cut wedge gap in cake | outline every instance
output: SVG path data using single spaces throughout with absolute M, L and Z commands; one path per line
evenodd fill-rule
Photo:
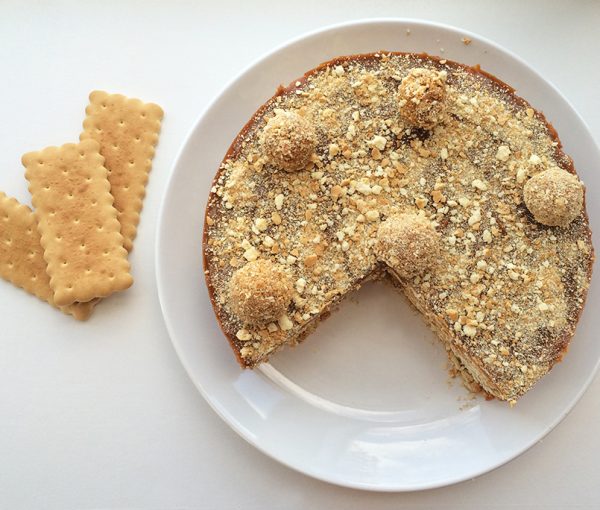
M 377 412 L 396 412 L 428 409 L 433 415 L 438 404 L 454 414 L 461 403 L 473 396 L 463 388 L 460 377 L 454 380 L 446 351 L 435 334 L 425 322 L 420 314 L 388 277 L 379 280 L 366 282 L 360 288 L 344 297 L 327 318 L 319 321 L 318 326 L 302 344 L 294 348 L 284 347 L 269 357 L 268 367 L 263 363 L 255 368 L 279 385 L 294 392 L 296 387 L 301 387 L 300 396 L 306 392 L 315 395 L 324 401 L 361 410 Z

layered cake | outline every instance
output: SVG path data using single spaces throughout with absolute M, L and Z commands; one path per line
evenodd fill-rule
M 489 395 L 512 403 L 526 392 L 564 356 L 584 306 L 594 258 L 582 184 L 550 123 L 511 88 L 478 68 L 425 55 L 382 52 L 337 58 L 312 70 L 264 103 L 239 133 L 219 166 L 208 201 L 204 234 L 204 265 L 207 285 L 218 321 L 242 367 L 255 367 L 285 345 L 294 345 L 303 340 L 342 299 L 370 279 L 391 278 L 439 336 L 457 370 L 471 389 L 481 389 Z M 377 339 L 369 339 L 377 350 Z

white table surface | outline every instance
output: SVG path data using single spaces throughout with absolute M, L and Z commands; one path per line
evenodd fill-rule
M 446 488 L 417 493 L 375 494 L 340 488 L 305 477 L 256 452 L 221 421 L 195 390 L 175 355 L 162 320 L 156 289 L 154 247 L 159 207 L 173 161 L 189 129 L 207 104 L 231 78 L 257 57 L 291 37 L 328 24 L 363 17 L 419 17 L 455 25 L 491 38 L 530 62 L 571 100 L 600 141 L 600 69 L 598 62 L 600 3 L 591 1 L 385 1 L 361 2 L 354 0 L 283 2 L 216 2 L 30 2 L 1 2 L 0 16 L 0 189 L 26 203 L 30 201 L 19 158 L 25 152 L 77 140 L 89 91 L 97 88 L 127 94 L 160 104 L 166 113 L 134 252 L 130 255 L 135 282 L 132 289 L 101 304 L 89 322 L 80 324 L 0 280 L 0 509 L 169 508 L 269 509 L 338 508 L 348 509 L 413 508 L 471 509 L 494 508 L 598 508 L 600 504 L 600 377 L 596 379 L 570 415 L 542 442 L 511 463 L 474 480 Z M 590 190 L 588 200 L 597 200 L 597 190 Z

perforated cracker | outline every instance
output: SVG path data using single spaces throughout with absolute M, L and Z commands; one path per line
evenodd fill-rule
M 16 199 L 7 197 L 4 193 L 0 192 L 0 277 L 6 280 L 58 308 L 54 300 L 54 294 L 49 284 L 49 278 L 46 272 L 46 263 L 43 258 L 43 252 L 40 241 L 40 236 L 37 230 L 37 222 L 33 213 L 30 208 L 19 203 Z M 64 312 L 70 314 L 78 320 L 86 320 L 91 314 L 96 301 L 91 301 L 87 303 L 75 303 L 59 308 Z
M 131 251 L 139 222 L 145 190 L 164 111 L 157 105 L 115 94 L 111 94 L 101 91 L 94 91 L 89 95 L 90 103 L 86 109 L 86 114 L 80 139 L 94 139 L 100 143 L 100 153 L 104 156 L 112 193 L 115 199 L 114 206 L 118 209 L 125 249 Z
M 31 194 L 50 282 L 56 304 L 62 306 L 76 302 L 87 302 L 99 297 L 106 297 L 114 292 L 126 289 L 132 284 L 128 261 L 112 196 L 103 157 L 99 154 L 99 144 L 93 140 L 86 140 L 76 144 L 66 144 L 60 147 L 49 147 L 41 151 L 25 154 L 22 159 Z

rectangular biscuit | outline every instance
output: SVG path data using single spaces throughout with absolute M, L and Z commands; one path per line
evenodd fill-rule
M 49 284 L 49 278 L 46 272 L 46 263 L 43 258 L 43 252 L 40 241 L 40 236 L 37 230 L 37 222 L 33 213 L 30 208 L 19 203 L 16 199 L 7 197 L 4 193 L 0 192 L 0 277 L 19 287 L 58 308 L 54 300 L 54 294 Z M 86 320 L 91 314 L 96 301 L 91 301 L 87 303 L 75 303 L 59 308 L 64 312 L 70 314 L 78 320 Z
M 93 140 L 86 140 L 76 144 L 66 144 L 60 147 L 49 147 L 41 151 L 25 154 L 22 159 L 31 194 L 36 217 L 51 287 L 54 292 L 54 300 L 59 307 L 76 302 L 87 302 L 99 297 L 105 297 L 115 292 L 128 288 L 133 282 L 120 228 L 110 189 L 103 157 L 99 154 L 99 144 Z
M 80 140 L 93 139 L 100 143 L 100 153 L 104 156 L 115 207 L 119 213 L 119 220 L 125 248 L 131 251 L 140 217 L 145 190 L 157 142 L 164 111 L 157 104 L 147 103 L 117 94 L 111 94 L 101 91 L 93 91 L 90 95 Z

